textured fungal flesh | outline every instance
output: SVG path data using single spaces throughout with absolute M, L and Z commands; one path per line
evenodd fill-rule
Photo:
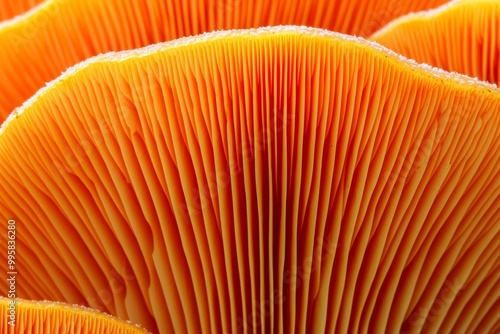
M 15 219 L 27 224 L 19 226 L 19 297 L 67 301 L 87 305 L 142 325 L 154 333 L 323 332 L 419 332 L 424 329 L 439 331 L 491 331 L 498 327 L 500 212 L 498 201 L 500 194 L 500 92 L 495 86 L 417 65 L 375 44 L 336 33 L 301 27 L 281 27 L 207 34 L 133 51 L 100 56 L 72 68 L 14 112 L 0 129 L 0 220 Z
M 412 14 L 398 18 L 369 38 L 409 58 L 446 70 L 460 73 L 499 85 L 500 84 L 500 2 L 493 0 L 458 0 L 442 6 L 434 10 Z
M 222 29 L 251 28 L 285 24 L 304 25 L 364 36 L 370 35 L 392 19 L 411 11 L 428 9 L 447 1 L 441 0 L 415 1 L 411 0 L 384 0 L 380 1 L 362 0 L 351 1 L 331 0 L 291 0 L 283 1 L 253 0 L 240 0 L 162 1 L 158 0 L 146 1 L 131 0 L 115 1 L 87 0 L 49 0 L 18 20 L 12 20 L 0 26 L 0 103 L 0 123 L 9 114 L 48 82 L 54 79 L 67 68 L 92 56 L 111 51 L 128 50 L 178 38 Z

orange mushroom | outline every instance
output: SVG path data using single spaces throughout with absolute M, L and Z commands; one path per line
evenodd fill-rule
M 500 2 L 493 0 L 456 0 L 431 11 L 412 14 L 398 18 L 369 38 L 409 58 L 449 71 L 459 72 L 486 81 L 500 85 Z
M 443 0 L 416 1 L 412 0 L 385 0 L 381 1 L 363 0 L 354 1 L 328 0 L 317 1 L 291 0 L 286 1 L 248 0 L 154 1 L 123 0 L 118 2 L 95 0 L 48 0 L 21 19 L 12 20 L 0 25 L 0 98 L 0 123 L 9 114 L 48 82 L 54 79 L 67 68 L 92 56 L 111 51 L 127 50 L 186 36 L 222 29 L 247 28 L 285 24 L 305 25 L 365 36 L 369 35 L 397 16 L 416 10 L 428 9 L 447 1 Z
M 3 333 L 80 333 L 107 334 L 142 334 L 149 333 L 138 325 L 134 325 L 103 313 L 76 305 L 70 305 L 58 302 L 36 301 L 29 301 L 20 299 L 12 300 L 0 296 L 0 311 L 3 315 L 0 319 L 0 328 Z
M 76 301 L 143 325 L 146 329 L 159 333 L 318 332 L 410 332 L 451 330 L 492 331 L 498 328 L 500 213 L 500 186 L 500 90 L 492 85 L 413 63 L 378 45 L 336 33 L 304 27 L 280 27 L 206 34 L 123 53 L 102 55 L 74 67 L 15 111 L 0 129 L 0 194 L 0 220 L 14 219 L 23 225 L 18 272 L 30 272 L 22 298 L 38 297 Z M 41 262 L 48 270 L 33 270 Z
M 26 12 L 45 0 L 18 0 L 14 1 L 6 0 L 0 0 L 0 21 L 1 21 L 13 18 Z

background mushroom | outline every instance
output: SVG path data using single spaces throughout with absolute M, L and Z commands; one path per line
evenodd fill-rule
M 0 21 L 7 20 L 24 13 L 35 6 L 45 0 L 19 0 L 15 1 L 3 0 L 0 3 Z
M 253 0 L 204 0 L 200 1 L 126 0 L 120 1 L 82 0 L 47 0 L 23 17 L 0 24 L 0 99 L 0 122 L 38 90 L 69 67 L 92 56 L 107 52 L 132 49 L 185 36 L 189 36 L 220 29 L 255 28 L 264 26 L 286 24 L 304 25 L 364 36 L 368 36 L 394 18 L 412 11 L 432 8 L 447 0 L 430 0 L 424 1 L 402 0 L 398 1 L 386 0 L 381 1 L 361 0 L 352 1 L 330 0 L 314 1 L 292 0 L 283 1 Z
M 456 0 L 430 11 L 411 14 L 398 18 L 369 38 L 409 58 L 449 71 L 459 72 L 486 81 L 500 85 L 500 2 L 488 0 Z
M 64 300 L 86 304 L 140 324 L 151 331 L 163 333 L 312 332 L 382 332 L 457 329 L 493 331 L 498 328 L 500 208 L 499 203 L 500 93 L 494 86 L 413 63 L 380 46 L 348 36 L 310 28 L 282 27 L 207 34 L 129 52 L 99 56 L 70 70 L 14 112 L 0 130 L 0 214 L 0 219 L 20 220 L 19 235 L 20 297 Z
M 118 319 L 103 313 L 76 305 L 70 305 L 58 302 L 36 301 L 30 301 L 17 299 L 13 305 L 9 299 L 0 296 L 0 312 L 5 315 L 0 318 L 0 328 L 3 333 L 79 333 L 112 334 L 144 334 L 148 332 L 138 326 Z M 15 308 L 13 320 L 10 317 L 12 308 Z M 10 320 L 15 325 L 13 326 L 9 325 Z

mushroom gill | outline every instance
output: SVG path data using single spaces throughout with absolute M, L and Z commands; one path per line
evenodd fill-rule
M 443 0 L 416 1 L 412 0 L 384 0 L 380 1 L 364 0 L 348 1 L 334 0 L 295 0 L 279 1 L 257 0 L 206 0 L 192 1 L 176 0 L 170 1 L 152 0 L 148 1 L 130 0 L 109 1 L 95 0 L 48 0 L 27 15 L 0 25 L 0 100 L 0 123 L 9 114 L 48 82 L 54 79 L 67 68 L 90 57 L 106 52 L 133 49 L 186 36 L 222 29 L 249 28 L 285 24 L 304 25 L 364 36 L 368 36 L 393 18 L 411 11 L 428 9 L 447 1 Z
M 500 85 L 500 1 L 492 0 L 456 0 L 431 11 L 412 14 L 398 18 L 369 38 L 409 58 L 449 71 L 457 72 L 486 81 Z
M 70 70 L 14 112 L 0 130 L 0 219 L 20 221 L 19 272 L 25 272 L 22 298 L 40 298 L 84 304 L 141 324 L 154 333 L 327 332 L 418 332 L 429 329 L 471 332 L 498 328 L 500 213 L 500 90 L 491 85 L 417 65 L 377 45 L 340 34 L 304 27 L 280 27 L 206 34 L 133 51 L 99 56 Z
M 3 315 L 0 319 L 0 328 L 1 332 L 6 334 L 19 333 L 82 333 L 105 334 L 142 334 L 149 333 L 138 325 L 134 325 L 111 316 L 97 311 L 76 305 L 70 305 L 58 302 L 38 301 L 32 301 L 17 299 L 14 301 L 0 296 L 0 311 Z

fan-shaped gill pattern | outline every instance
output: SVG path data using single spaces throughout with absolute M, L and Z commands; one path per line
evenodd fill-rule
M 124 54 L 110 54 L 85 63 L 66 74 L 12 115 L 0 131 L 0 194 L 0 219 L 20 221 L 19 271 L 31 276 L 23 285 L 22 296 L 83 303 L 133 321 L 156 333 L 314 332 L 418 332 L 422 329 L 488 331 L 498 327 L 500 213 L 498 180 L 500 176 L 500 94 L 492 86 L 420 67 L 362 40 L 315 29 L 288 27 L 220 33 L 191 38 Z
M 111 51 L 132 49 L 185 36 L 193 35 L 220 29 L 253 28 L 271 25 L 289 24 L 313 26 L 346 33 L 368 36 L 393 18 L 411 11 L 432 8 L 446 0 L 415 1 L 411 0 L 385 0 L 376 2 L 369 0 L 346 1 L 336 0 L 307 1 L 299 0 L 274 1 L 262 0 L 206 0 L 194 1 L 176 0 L 172 1 L 156 0 L 149 1 L 135 0 L 103 1 L 99 0 L 48 0 L 27 18 L 0 26 L 0 100 L 0 122 L 39 89 L 69 67 L 92 56 Z
M 84 333 L 107 334 L 144 334 L 149 333 L 138 325 L 134 325 L 111 316 L 94 310 L 74 305 L 70 305 L 58 302 L 38 301 L 32 301 L 17 299 L 13 304 L 11 299 L 0 297 L 0 310 L 3 315 L 0 319 L 0 328 L 2 332 L 6 334 L 21 333 Z
M 469 76 L 500 85 L 500 2 L 495 0 L 457 0 L 431 11 L 408 15 L 397 19 L 369 38 L 391 49 L 396 52 L 420 62 L 447 70 L 465 74 Z

